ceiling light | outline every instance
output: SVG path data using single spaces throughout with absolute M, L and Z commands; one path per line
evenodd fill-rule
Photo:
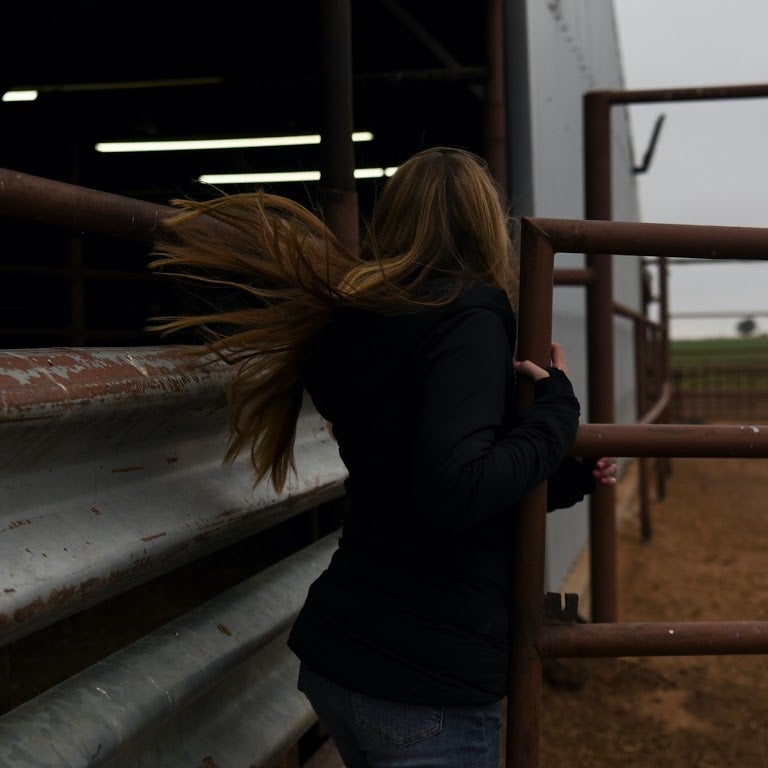
M 197 150 L 227 149 L 288 146 L 319 144 L 321 140 L 320 134 L 274 136 L 220 139 L 111 142 L 100 142 L 95 145 L 96 151 L 103 153 L 143 152 Z M 356 142 L 373 141 L 373 134 L 369 132 L 354 132 L 351 139 Z
M 33 101 L 37 99 L 38 95 L 38 90 L 11 90 L 4 93 L 2 97 L 2 102 L 25 101 Z
M 226 174 L 203 174 L 197 180 L 201 182 L 214 185 L 233 184 L 298 182 L 307 181 L 318 181 L 322 178 L 320 171 L 300 171 L 298 172 L 250 173 Z M 391 176 L 397 168 L 392 166 L 385 168 L 367 168 L 355 169 L 354 174 L 355 179 L 365 179 L 380 178 L 384 176 Z

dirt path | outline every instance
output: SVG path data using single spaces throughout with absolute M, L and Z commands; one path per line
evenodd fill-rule
M 544 685 L 541 768 L 648 768 L 768 768 L 768 655 L 559 660 L 565 667 L 562 677 L 578 683 L 574 686 Z M 666 486 L 666 498 L 651 505 L 652 539 L 643 543 L 637 519 L 629 518 L 619 526 L 619 621 L 768 620 L 768 462 L 764 459 L 675 459 Z

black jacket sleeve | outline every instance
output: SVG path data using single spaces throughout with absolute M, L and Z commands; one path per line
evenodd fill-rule
M 594 492 L 596 488 L 596 482 L 592 474 L 596 464 L 596 460 L 591 458 L 578 459 L 568 455 L 548 479 L 547 486 L 547 511 L 568 508 L 583 500 L 585 496 Z
M 565 458 L 577 432 L 580 408 L 567 376 L 554 368 L 550 376 L 535 383 L 533 404 L 523 412 L 513 428 L 509 428 L 508 391 L 514 384 L 510 341 L 502 318 L 490 309 L 476 308 L 451 319 L 450 327 L 440 327 L 418 358 L 420 386 L 415 407 L 415 421 L 411 435 L 410 476 L 416 506 L 415 511 L 435 532 L 455 533 L 508 510 L 556 471 Z

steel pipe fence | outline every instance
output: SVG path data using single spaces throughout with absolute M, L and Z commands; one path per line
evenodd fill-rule
M 671 655 L 705 653 L 768 653 L 768 622 L 694 622 L 622 625 L 606 619 L 590 624 L 546 625 L 543 591 L 545 522 L 546 518 L 545 488 L 541 487 L 522 502 L 513 539 L 518 542 L 513 563 L 514 593 L 511 608 L 516 631 L 511 638 L 512 654 L 507 720 L 506 765 L 516 768 L 538 767 L 541 709 L 541 660 L 543 656 L 574 655 Z M 557 252 L 596 252 L 636 256 L 664 254 L 711 258 L 715 252 L 755 260 L 768 258 L 768 229 L 525 218 L 522 223 L 518 352 L 521 359 L 530 359 L 542 366 L 549 364 L 554 260 Z M 644 423 L 629 425 L 593 422 L 581 425 L 571 452 L 576 455 L 655 456 L 768 457 L 768 426 L 748 425 L 705 426 Z M 592 528 L 593 559 L 592 572 L 604 578 L 604 605 L 615 605 L 615 522 Z M 530 386 L 521 387 L 520 402 L 523 407 L 531 401 Z M 605 337 L 611 333 L 611 323 L 600 332 Z M 606 513 L 613 517 L 612 499 Z

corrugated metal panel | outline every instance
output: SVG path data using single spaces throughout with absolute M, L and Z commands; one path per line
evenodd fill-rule
M 279 496 L 265 483 L 254 490 L 248 461 L 222 465 L 227 422 L 224 386 L 228 372 L 221 366 L 192 372 L 184 348 L 161 347 L 122 349 L 60 349 L 0 351 L 0 645 L 267 527 L 289 516 L 342 494 L 345 471 L 321 418 L 308 403 L 301 413 L 296 442 L 297 476 Z
M 114 768 L 188 768 L 201 765 L 230 767 L 267 766 L 285 752 L 316 719 L 311 709 L 296 687 L 297 661 L 284 644 L 287 631 L 301 605 L 308 586 L 324 568 L 338 541 L 335 533 L 297 553 L 78 674 L 0 718 L 0 767 L 5 768 L 65 768 L 107 766 Z

